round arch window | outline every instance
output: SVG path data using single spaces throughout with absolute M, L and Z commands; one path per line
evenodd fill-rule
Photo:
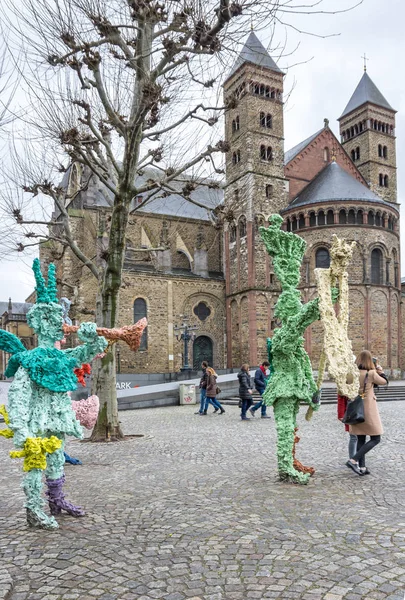
M 330 266 L 330 257 L 329 252 L 327 248 L 319 248 L 316 252 L 315 260 L 316 264 L 316 268 L 329 268 Z
M 210 316 L 211 312 L 210 308 L 208 306 L 205 302 L 200 302 L 199 304 L 195 306 L 193 310 L 194 314 L 198 317 L 199 320 L 204 321 Z

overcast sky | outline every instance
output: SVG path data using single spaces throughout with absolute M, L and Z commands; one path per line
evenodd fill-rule
M 289 19 L 296 27 L 322 35 L 340 33 L 340 35 L 323 39 L 299 34 L 292 30 L 288 29 L 288 46 L 291 51 L 300 42 L 299 48 L 293 56 L 279 59 L 279 66 L 284 69 L 295 63 L 309 61 L 288 70 L 285 83 L 286 90 L 294 88 L 285 110 L 285 150 L 289 149 L 322 127 L 324 118 L 328 118 L 332 129 L 338 137 L 339 130 L 337 121 L 363 74 L 362 54 L 368 55 L 367 72 L 390 104 L 398 111 L 396 118 L 398 185 L 398 201 L 402 202 L 405 191 L 405 168 L 400 169 L 405 160 L 405 85 L 404 81 L 405 43 L 403 32 L 405 17 L 405 3 L 401 0 L 365 0 L 362 5 L 350 12 L 338 15 L 320 15 L 302 16 Z M 5 301 L 10 295 L 14 301 L 23 301 L 34 288 L 31 267 L 32 259 L 20 257 L 13 262 L 0 262 L 0 272 L 2 284 L 0 300 Z M 332 10 L 349 5 L 349 0 L 326 0 L 322 8 Z M 258 30 L 257 35 L 266 47 L 270 39 L 268 33 Z M 402 275 L 405 275 L 405 238 L 402 234 Z M 285 32 L 280 26 L 276 35 L 280 40 L 284 38 Z M 277 61 L 277 50 L 271 54 Z

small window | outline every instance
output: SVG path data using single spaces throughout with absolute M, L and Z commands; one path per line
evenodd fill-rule
M 261 127 L 265 127 L 266 125 L 266 116 L 264 112 L 261 112 L 260 115 L 260 125 Z
M 384 146 L 383 149 L 383 158 L 387 159 L 388 155 L 387 146 Z
M 245 218 L 241 218 L 239 222 L 239 237 L 242 238 L 246 236 L 246 222 Z
M 134 323 L 137 323 L 141 319 L 147 317 L 147 306 L 146 301 L 142 298 L 137 298 L 134 303 Z M 140 345 L 138 350 L 147 350 L 148 344 L 148 335 L 147 333 L 148 327 L 146 327 L 143 332 Z
M 380 173 L 379 176 L 379 186 L 383 187 L 384 185 L 384 178 L 383 174 Z
M 383 156 L 383 151 L 382 146 L 380 143 L 378 146 L 378 156 L 381 157 Z
M 272 116 L 271 114 L 267 114 L 266 117 L 266 128 L 271 129 L 272 127 Z
M 315 212 L 311 212 L 309 215 L 309 223 L 310 227 L 312 227 L 316 226 L 316 217 Z
M 299 216 L 298 225 L 299 229 L 301 229 L 305 228 L 305 218 L 303 214 L 300 214 Z
M 384 178 L 384 187 L 388 188 L 389 186 L 389 180 L 388 175 L 385 175 Z
M 318 214 L 318 224 L 319 226 L 327 224 L 326 223 L 325 214 L 323 210 L 320 210 Z
M 377 212 L 375 218 L 375 225 L 379 227 L 381 227 L 381 216 L 379 212 Z
M 356 219 L 356 223 L 362 225 L 363 223 L 363 212 L 361 209 L 357 211 Z
M 360 147 L 357 147 L 355 151 L 356 160 L 359 160 L 360 158 Z
M 240 151 L 239 149 L 233 153 L 232 158 L 232 162 L 233 164 L 237 164 L 239 163 L 241 159 Z
M 330 158 L 329 148 L 327 147 L 325 147 L 323 152 L 324 156 L 324 162 L 329 162 Z
M 371 254 L 371 283 L 376 284 L 381 284 L 382 276 L 382 252 L 378 249 L 374 249 Z
M 330 257 L 329 252 L 327 248 L 319 248 L 316 252 L 315 260 L 316 264 L 316 268 L 329 268 L 330 266 Z
M 230 230 L 230 242 L 232 243 L 236 241 L 236 227 L 235 225 L 231 225 Z
M 273 158 L 272 149 L 273 148 L 269 146 L 267 147 L 261 144 L 260 151 L 260 156 L 261 160 L 268 162 L 271 162 Z
M 375 225 L 374 213 L 371 211 L 369 211 L 368 214 L 368 225 Z
M 346 224 L 347 222 L 347 220 L 346 211 L 342 209 L 339 213 L 339 224 Z
M 209 308 L 205 302 L 199 302 L 199 304 L 198 305 L 194 307 L 193 311 L 196 316 L 197 316 L 199 320 L 204 321 L 210 316 L 211 312 L 210 308 Z
M 327 215 L 327 224 L 330 225 L 334 224 L 334 214 L 333 210 L 328 210 Z
M 350 209 L 348 213 L 348 223 L 351 224 L 355 224 L 356 222 L 356 218 L 355 211 L 352 209 Z
M 267 184 L 265 188 L 266 198 L 272 198 L 273 196 L 273 185 L 269 184 Z

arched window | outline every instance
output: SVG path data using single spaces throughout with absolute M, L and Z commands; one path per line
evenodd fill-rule
M 383 156 L 383 151 L 382 146 L 380 143 L 378 146 L 378 156 L 381 157 Z
M 246 236 L 246 220 L 243 216 L 239 221 L 239 237 L 242 238 Z
M 326 223 L 325 214 L 323 210 L 320 210 L 318 214 L 318 224 L 319 226 L 327 224 Z
M 271 162 L 273 157 L 272 152 L 272 148 L 269 146 L 267 147 L 263 145 L 261 145 L 260 148 L 260 156 L 261 160 L 263 160 L 267 162 Z
M 362 211 L 361 209 L 357 211 L 356 219 L 356 223 L 359 224 L 363 224 L 363 209 Z
M 287 218 L 286 224 L 286 228 L 289 233 L 291 230 L 291 223 L 290 218 Z
M 267 114 L 266 117 L 266 128 L 271 129 L 272 127 L 272 116 L 271 114 Z
M 276 94 L 274 89 L 273 91 L 272 89 L 271 94 L 271 99 L 275 99 Z
M 232 243 L 236 241 L 236 227 L 233 223 L 230 227 L 230 242 Z
M 356 222 L 356 218 L 355 211 L 352 209 L 350 209 L 348 213 L 348 223 L 351 224 L 355 224 Z
M 261 145 L 260 148 L 260 156 L 261 160 L 266 160 L 266 147 L 263 145 Z
M 368 225 L 373 225 L 375 224 L 374 215 L 373 211 L 369 211 L 368 214 Z
M 360 147 L 356 147 L 355 154 L 356 161 L 357 160 L 361 159 L 360 158 Z
M 323 152 L 324 162 L 329 162 L 330 158 L 329 148 L 327 147 L 325 147 Z
M 238 114 L 232 122 L 232 131 L 233 133 L 239 130 L 240 128 L 240 118 Z
M 80 189 L 81 181 L 81 168 L 78 163 L 73 163 L 70 169 L 68 186 L 67 193 L 67 199 L 68 197 L 70 202 L 72 198 Z
M 264 112 L 260 112 L 260 125 L 261 127 L 265 127 L 266 125 L 266 116 Z
M 269 184 L 267 184 L 265 188 L 266 198 L 270 198 L 273 197 L 273 185 Z
M 378 212 L 377 211 L 375 218 L 375 225 L 379 227 L 381 227 L 381 214 Z
M 383 158 L 387 159 L 388 155 L 387 146 L 384 146 L 383 149 Z
M 334 215 L 333 210 L 328 210 L 327 215 L 327 224 L 329 225 L 334 224 Z
M 339 213 L 339 224 L 346 224 L 347 221 L 346 212 L 343 208 Z
M 266 86 L 265 91 L 265 96 L 266 98 L 270 98 L 271 90 L 270 92 L 270 87 L 268 86 Z
M 263 96 L 265 95 L 265 87 L 262 83 L 260 86 L 260 95 Z
M 383 262 L 382 258 L 382 253 L 380 249 L 374 249 L 371 254 L 371 283 L 376 284 L 381 284 L 382 280 L 382 266 Z
M 353 150 L 355 149 L 351 150 L 351 157 L 352 161 L 355 161 L 355 155 L 356 157 L 355 152 L 355 150 Z
M 329 268 L 330 266 L 330 257 L 329 252 L 327 248 L 319 248 L 316 252 L 315 258 L 315 262 L 316 268 Z
M 315 212 L 310 212 L 309 217 L 309 221 L 310 227 L 316 226 L 316 217 Z
M 383 174 L 380 173 L 379 176 L 379 186 L 383 187 L 384 185 L 384 178 Z
M 239 163 L 241 159 L 240 151 L 239 149 L 233 153 L 232 158 L 232 162 L 233 164 L 237 164 Z
M 137 298 L 134 302 L 134 323 L 137 323 L 141 319 L 145 317 L 147 318 L 147 306 L 146 301 L 142 298 Z M 147 350 L 148 342 L 148 335 L 147 333 L 148 327 L 146 327 L 143 332 L 139 349 L 140 351 Z
M 389 216 L 388 219 L 388 229 L 391 230 L 393 229 L 393 221 L 391 216 Z
M 299 229 L 301 229 L 305 228 L 305 218 L 303 214 L 300 214 L 299 216 L 298 225 Z
M 293 216 L 292 219 L 292 230 L 293 232 L 297 230 L 297 220 L 295 216 Z
M 384 178 L 384 187 L 388 188 L 389 186 L 389 180 L 388 175 L 385 175 Z

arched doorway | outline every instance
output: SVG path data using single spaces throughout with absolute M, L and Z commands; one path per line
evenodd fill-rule
M 212 340 L 208 337 L 203 335 L 196 338 L 193 344 L 193 368 L 196 370 L 200 370 L 202 360 L 203 361 L 207 361 L 210 366 L 213 366 L 213 345 Z

